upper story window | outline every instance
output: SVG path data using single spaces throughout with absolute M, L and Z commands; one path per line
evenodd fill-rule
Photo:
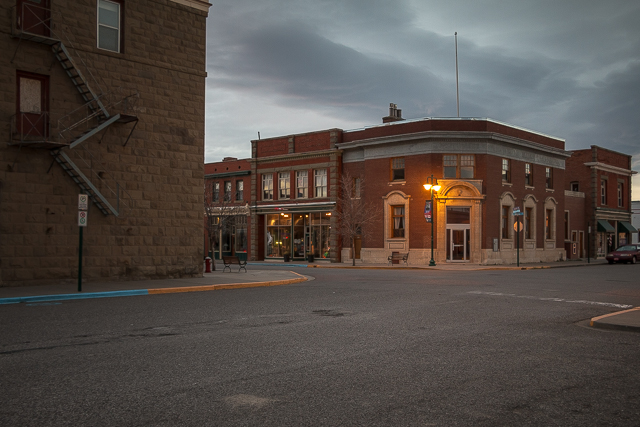
M 98 0 L 97 22 L 98 26 L 97 30 L 98 38 L 97 42 L 98 48 L 120 53 L 122 50 L 122 13 L 123 5 L 120 1 Z
M 578 192 L 579 190 L 579 182 L 571 182 L 570 185 L 570 190 L 574 192 Z
M 443 155 L 443 174 L 444 178 L 451 178 L 470 179 L 474 178 L 475 159 L 475 155 Z
M 622 207 L 624 206 L 623 189 L 623 183 L 618 183 L 618 189 L 617 187 L 618 195 L 618 207 Z
M 395 158 L 391 159 L 391 181 L 401 181 L 405 180 L 405 162 L 403 157 L 401 158 Z
M 506 183 L 510 183 L 511 181 L 511 175 L 510 160 L 508 159 L 502 159 L 502 182 Z
M 320 170 L 315 170 L 314 183 L 315 197 L 320 198 L 327 197 L 327 172 L 325 168 Z
M 227 201 L 231 201 L 231 194 L 232 186 L 231 181 L 225 181 L 224 184 L 224 200 Z
M 219 182 L 215 182 L 213 185 L 212 192 L 212 198 L 213 202 L 218 202 L 219 200 L 220 187 L 220 183 Z
M 279 199 L 290 199 L 290 172 L 279 172 L 278 182 L 279 194 Z
M 353 178 L 353 191 L 352 198 L 360 198 L 361 194 L 361 178 L 357 177 L 358 178 Z
M 601 179 L 601 205 L 607 205 L 607 180 L 605 179 Z
M 532 167 L 530 163 L 525 163 L 525 185 L 529 186 L 533 186 L 533 180 Z
M 262 199 L 265 200 L 273 200 L 273 175 L 271 174 L 265 174 L 263 175 L 262 176 L 262 185 L 263 195 Z
M 548 167 L 545 169 L 546 184 L 545 184 L 547 189 L 548 187 L 549 189 L 553 188 L 553 172 L 552 168 Z
M 243 201 L 244 197 L 243 196 L 243 189 L 244 185 L 243 184 L 243 180 L 240 180 L 236 181 L 236 201 Z
M 308 198 L 308 171 L 296 171 L 296 198 Z

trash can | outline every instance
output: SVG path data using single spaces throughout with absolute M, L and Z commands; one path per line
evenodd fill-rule
M 313 263 L 314 261 L 314 255 L 312 254 L 308 254 L 307 259 L 307 260 L 309 263 Z
M 288 254 L 284 254 L 284 262 L 290 262 L 290 255 Z

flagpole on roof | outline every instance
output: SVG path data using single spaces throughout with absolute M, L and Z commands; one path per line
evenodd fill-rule
M 455 48 L 456 70 L 456 88 L 457 110 L 457 115 L 458 119 L 460 117 L 459 98 L 459 91 L 458 70 L 458 51 L 457 36 L 457 32 L 454 33 L 455 39 Z

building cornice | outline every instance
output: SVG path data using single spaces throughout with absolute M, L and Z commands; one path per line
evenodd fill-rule
M 444 142 L 485 142 L 488 140 L 493 140 L 551 154 L 555 156 L 567 158 L 571 156 L 571 153 L 565 150 L 526 140 L 493 132 L 436 131 L 426 131 L 415 133 L 371 138 L 352 142 L 339 143 L 335 145 L 339 148 L 345 150 L 388 144 L 396 144 L 400 142 L 416 142 L 420 140 L 436 140 Z
M 250 175 L 252 171 L 248 170 L 243 170 L 245 171 L 238 171 L 221 173 L 205 174 L 204 177 L 206 179 L 211 179 L 229 177 Z
M 296 153 L 289 153 L 280 155 L 256 158 L 249 159 L 253 162 L 259 164 L 285 161 L 289 162 L 297 160 L 302 160 L 318 158 L 325 157 L 333 155 L 339 155 L 343 152 L 341 150 L 333 149 L 317 151 L 312 152 Z
M 607 172 L 615 173 L 620 175 L 631 176 L 637 174 L 638 172 L 631 170 L 614 166 L 599 162 L 587 162 L 589 163 L 584 163 L 584 165 L 591 168 L 595 170 L 599 170 Z
M 175 3 L 179 4 L 199 10 L 204 12 L 208 12 L 211 5 L 209 1 L 203 0 L 169 0 Z

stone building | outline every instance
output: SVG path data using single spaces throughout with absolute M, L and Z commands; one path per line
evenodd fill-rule
M 440 263 L 512 264 L 518 262 L 550 262 L 587 256 L 586 236 L 590 219 L 591 196 L 586 186 L 575 187 L 571 183 L 590 179 L 589 168 L 606 170 L 610 180 L 621 182 L 625 192 L 623 204 L 615 208 L 618 222 L 612 226 L 625 227 L 629 211 L 630 157 L 599 154 L 598 160 L 583 160 L 580 152 L 565 151 L 565 140 L 493 120 L 481 118 L 432 118 L 405 120 L 396 105 L 392 104 L 382 124 L 351 130 L 334 129 L 252 141 L 251 193 L 250 204 L 251 244 L 248 250 L 249 260 L 303 259 L 309 255 L 334 262 L 351 262 L 352 256 L 364 263 L 385 263 L 392 252 L 409 253 L 408 264 L 425 265 L 431 262 Z M 366 183 L 358 195 L 367 205 L 378 206 L 382 214 L 380 222 L 358 240 L 353 255 L 348 242 L 338 235 L 335 214 L 341 207 L 340 180 L 346 174 Z M 437 191 L 426 190 L 425 184 L 437 185 Z M 597 208 L 597 218 L 603 218 L 605 210 Z M 206 166 L 224 165 L 220 161 Z
M 206 20 L 210 3 L 202 0 L 142 0 L 131 2 L 116 0 L 18 0 L 0 5 L 0 48 L 2 52 L 0 90 L 0 197 L 0 287 L 77 280 L 79 235 L 79 193 L 89 197 L 86 225 L 83 229 L 83 277 L 88 280 L 121 280 L 201 275 L 202 270 L 204 123 Z

